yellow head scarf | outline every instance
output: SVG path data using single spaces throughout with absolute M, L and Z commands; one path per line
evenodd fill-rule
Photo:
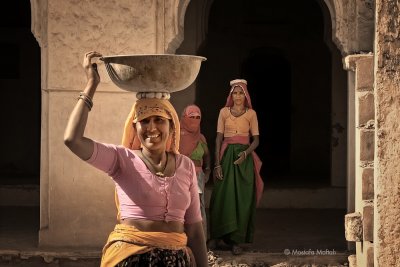
M 160 116 L 168 119 L 172 119 L 173 127 L 173 132 L 169 139 L 167 143 L 167 151 L 170 151 L 176 154 L 178 154 L 180 135 L 180 125 L 178 116 L 175 109 L 171 103 L 168 99 L 148 98 L 141 98 L 136 101 L 133 106 L 126 120 L 122 140 L 122 145 L 130 149 L 136 150 L 141 148 L 141 144 L 136 132 L 135 123 L 144 119 L 151 116 Z

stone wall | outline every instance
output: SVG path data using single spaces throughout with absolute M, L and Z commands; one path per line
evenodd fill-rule
M 375 241 L 375 266 L 400 266 L 400 218 L 400 161 L 399 157 L 400 153 L 400 132 L 399 128 L 400 108 L 400 92 L 399 88 L 400 80 L 400 52 L 399 48 L 400 40 L 400 2 L 397 0 L 377 0 L 376 3 L 375 60 L 375 93 L 376 123 L 375 162 L 376 166 L 375 171 L 375 229 L 374 233 Z
M 103 173 L 83 162 L 70 152 L 63 144 L 63 133 L 70 113 L 75 105 L 77 96 L 85 85 L 86 79 L 81 65 L 84 53 L 95 49 L 105 55 L 162 53 L 175 50 L 182 40 L 183 17 L 188 1 L 177 1 L 156 0 L 152 1 L 132 0 L 92 1 L 66 0 L 50 0 L 46 1 L 32 0 L 32 31 L 40 45 L 42 57 L 42 122 L 41 163 L 41 208 L 39 242 L 39 246 L 64 247 L 101 247 L 116 222 L 116 209 L 114 203 L 114 191 L 113 182 Z M 120 90 L 111 82 L 101 61 L 99 61 L 99 69 L 102 81 L 94 98 L 94 106 L 90 114 L 85 135 L 102 142 L 119 143 L 125 119 L 135 99 L 135 94 Z

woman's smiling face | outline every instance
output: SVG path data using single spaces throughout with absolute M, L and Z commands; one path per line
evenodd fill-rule
M 166 146 L 170 133 L 172 129 L 170 120 L 166 118 L 159 116 L 150 116 L 136 123 L 136 128 L 139 139 L 143 146 L 149 150 L 165 150 Z

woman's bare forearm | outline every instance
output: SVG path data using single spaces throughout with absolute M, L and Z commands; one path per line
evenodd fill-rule
M 214 162 L 215 160 L 215 166 L 221 165 L 220 164 L 220 151 L 223 139 L 223 134 L 218 132 L 217 133 L 215 145 L 215 157 Z
M 247 155 L 251 153 L 258 147 L 259 143 L 259 135 L 256 135 L 252 137 L 252 141 L 249 147 L 245 150 Z
M 208 265 L 207 248 L 206 249 L 205 235 L 203 231 L 202 221 L 197 223 L 189 224 L 190 225 L 185 225 L 185 231 L 187 235 L 188 239 L 188 246 L 192 251 L 196 261 L 196 266 L 199 267 L 207 267 Z
M 100 82 L 100 77 L 97 68 L 97 64 L 92 62 L 93 58 L 102 56 L 99 52 L 92 51 L 85 54 L 83 62 L 83 67 L 87 77 L 87 84 L 84 90 L 80 93 L 76 104 L 69 118 L 64 134 L 64 143 L 72 152 L 82 159 L 85 160 L 89 159 L 93 152 L 93 142 L 91 139 L 84 137 L 84 133 L 86 126 L 89 112 L 93 106 L 93 102 L 92 100 L 98 85 Z
M 84 137 L 84 133 L 86 126 L 88 118 L 88 114 L 90 110 L 84 100 L 79 99 L 70 115 L 64 134 L 64 142 L 67 147 L 75 154 L 82 159 L 85 160 L 89 159 L 93 152 L 93 142 L 91 139 Z M 96 89 L 97 85 L 88 83 L 88 84 L 83 92 L 92 98 Z

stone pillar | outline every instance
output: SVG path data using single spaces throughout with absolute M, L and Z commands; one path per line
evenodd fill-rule
M 103 1 L 35 0 L 31 0 L 32 14 L 32 31 L 40 45 L 42 56 L 42 114 L 40 219 L 39 246 L 54 247 L 94 247 L 101 248 L 116 223 L 116 210 L 114 202 L 114 184 L 108 176 L 82 161 L 70 152 L 63 143 L 63 133 L 69 116 L 76 102 L 77 96 L 86 84 L 86 78 L 81 64 L 85 52 L 95 50 L 105 55 L 162 53 L 175 50 L 183 38 L 182 34 L 184 13 L 189 0 L 157 0 L 153 1 L 133 0 Z M 101 61 L 98 61 L 101 81 L 94 98 L 94 106 L 89 115 L 85 135 L 93 139 L 108 143 L 120 143 L 124 122 L 135 100 L 135 94 L 121 90 L 112 83 Z
M 350 235 L 346 235 L 346 240 L 356 242 L 356 261 L 358 267 L 365 266 L 368 262 L 367 248 L 373 248 L 373 237 L 372 233 L 373 225 L 373 189 L 371 193 L 373 187 L 371 175 L 373 175 L 374 161 L 374 118 L 374 99 L 373 84 L 374 80 L 373 75 L 373 54 L 358 54 L 345 57 L 345 64 L 347 69 L 354 72 L 355 76 L 355 84 L 354 82 L 355 92 L 353 102 L 355 106 L 355 119 L 353 127 L 355 130 L 354 135 L 355 153 L 354 157 L 355 165 L 355 190 L 354 194 L 355 206 L 355 213 L 361 215 L 361 219 L 357 229 L 362 226 L 361 233 L 354 238 Z M 347 222 L 350 214 L 346 215 Z
M 400 120 L 400 51 L 399 47 L 400 39 L 400 4 L 399 0 L 376 0 L 375 15 L 376 24 L 375 29 L 375 105 L 376 111 L 375 172 L 375 183 L 374 187 L 375 191 L 375 206 L 374 237 L 375 251 L 373 252 L 375 259 L 375 266 L 383 267 L 390 266 L 400 266 L 400 225 L 399 221 L 400 215 L 400 132 L 399 124 Z
M 348 98 L 347 103 L 348 107 L 347 122 L 347 180 L 347 212 L 351 213 L 355 211 L 355 129 L 355 106 L 354 102 L 355 96 L 355 74 L 353 70 L 348 70 Z M 348 249 L 354 249 L 350 245 Z

